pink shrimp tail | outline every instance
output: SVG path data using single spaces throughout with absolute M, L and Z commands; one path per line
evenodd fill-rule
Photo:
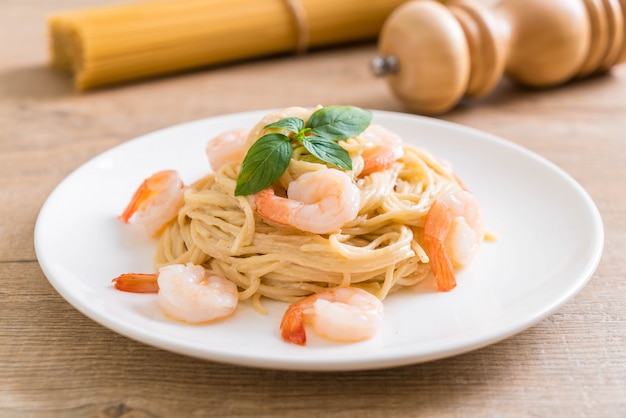
M 442 203 L 435 201 L 428 212 L 424 228 L 424 248 L 429 258 L 430 265 L 437 282 L 438 289 L 441 291 L 448 291 L 453 289 L 456 285 L 456 281 L 454 272 L 454 268 L 445 248 L 444 244 L 445 234 L 449 230 L 452 220 L 452 215 Z
M 176 172 L 172 170 L 165 170 L 156 173 L 143 181 L 133 195 L 129 203 L 123 212 L 119 217 L 123 222 L 128 223 L 135 212 L 140 208 L 143 203 L 147 201 L 153 196 L 159 192 L 159 186 L 164 183 L 167 179 L 169 177 L 176 174 Z
M 112 280 L 113 285 L 117 290 L 134 293 L 157 293 L 159 289 L 157 278 L 158 278 L 158 274 L 130 273 L 125 273 Z
M 294 207 L 293 202 L 287 199 L 276 196 L 274 191 L 271 187 L 262 190 L 255 194 L 255 202 L 257 213 L 262 217 L 268 220 L 285 225 L 289 225 Z M 280 204 L 281 201 L 288 204 Z
M 121 220 L 126 223 L 129 223 L 130 219 L 133 215 L 138 209 L 142 202 L 149 198 L 151 194 L 150 190 L 146 184 L 148 180 L 145 180 L 135 192 L 126 208 L 120 216 Z
M 302 309 L 297 305 L 293 303 L 286 311 L 282 319 L 280 326 L 282 339 L 287 342 L 304 346 L 306 343 L 306 333 L 304 325 Z

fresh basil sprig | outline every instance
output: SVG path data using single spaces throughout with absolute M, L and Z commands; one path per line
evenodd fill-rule
M 324 162 L 345 170 L 352 170 L 352 164 L 351 159 L 347 151 L 336 143 L 340 140 L 344 140 L 358 135 L 365 130 L 371 121 L 373 115 L 370 111 L 351 106 L 328 106 L 319 109 L 312 114 L 306 123 L 302 119 L 294 117 L 285 118 L 265 126 L 266 130 L 278 130 L 287 131 L 287 134 L 276 132 L 267 134 L 259 138 L 249 149 L 244 159 L 236 184 L 235 196 L 253 194 L 270 186 L 283 174 L 289 165 L 292 154 L 292 142 L 299 141 L 309 153 Z

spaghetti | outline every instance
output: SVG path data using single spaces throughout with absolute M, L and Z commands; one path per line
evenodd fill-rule
M 290 302 L 335 286 L 361 287 L 383 299 L 391 292 L 418 283 L 430 274 L 429 258 L 424 249 L 424 224 L 434 201 L 439 197 L 464 188 L 448 166 L 425 150 L 403 144 L 403 155 L 384 168 L 363 176 L 364 156 L 372 145 L 364 134 L 339 142 L 350 153 L 354 167 L 347 173 L 358 188 L 360 196 L 358 215 L 334 233 L 316 234 L 268 221 L 257 214 L 254 196 L 235 196 L 236 181 L 241 167 L 241 162 L 228 163 L 189 186 L 184 194 L 185 203 L 175 219 L 167 225 L 160 237 L 156 257 L 157 266 L 179 263 L 199 264 L 236 284 L 240 290 L 240 301 L 251 298 L 257 310 L 262 310 L 261 297 Z M 304 173 L 327 167 L 294 151 L 289 167 L 275 185 L 276 192 L 284 194 L 288 182 Z M 257 126 L 250 134 L 257 138 L 261 129 Z
M 388 15 L 405 0 L 348 0 L 340 2 L 333 0 L 146 0 L 56 13 L 48 18 L 48 25 L 51 65 L 74 74 L 74 83 L 77 90 L 87 90 L 107 85 L 247 59 L 296 51 L 301 53 L 311 48 L 375 39 Z

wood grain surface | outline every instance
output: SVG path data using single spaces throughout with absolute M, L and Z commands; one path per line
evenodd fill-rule
M 301 56 L 281 56 L 161 78 L 82 94 L 73 92 L 70 79 L 47 68 L 45 17 L 48 13 L 105 1 L 91 0 L 0 0 L 0 291 L 0 417 L 199 417 L 203 416 L 386 417 L 421 416 L 438 417 L 626 417 L 626 151 L 626 66 L 617 67 L 609 74 L 545 91 L 521 89 L 504 79 L 491 95 L 478 102 L 466 102 L 440 118 L 471 126 L 508 139 L 540 154 L 570 173 L 590 194 L 601 212 L 605 228 L 605 249 L 599 267 L 587 286 L 562 309 L 530 329 L 497 344 L 463 355 L 438 361 L 392 369 L 355 372 L 318 373 L 259 370 L 199 360 L 157 349 L 118 335 L 83 316 L 55 292 L 40 269 L 33 247 L 33 229 L 39 210 L 52 189 L 75 168 L 101 152 L 144 133 L 185 121 L 252 109 L 342 103 L 383 110 L 406 111 L 384 82 L 372 76 L 367 65 L 377 50 L 373 44 L 328 49 Z

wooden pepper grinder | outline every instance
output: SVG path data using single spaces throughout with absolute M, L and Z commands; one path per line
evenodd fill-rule
M 472 0 L 451 0 L 444 5 L 433 0 L 412 0 L 398 7 L 386 20 L 379 37 L 379 56 L 372 61 L 374 74 L 386 77 L 394 93 L 416 113 L 433 114 L 445 112 L 453 107 L 465 96 L 477 98 L 489 93 L 505 73 L 520 84 L 532 87 L 550 87 L 593 74 L 605 72 L 613 66 L 626 60 L 626 0 L 503 0 L 493 9 Z

